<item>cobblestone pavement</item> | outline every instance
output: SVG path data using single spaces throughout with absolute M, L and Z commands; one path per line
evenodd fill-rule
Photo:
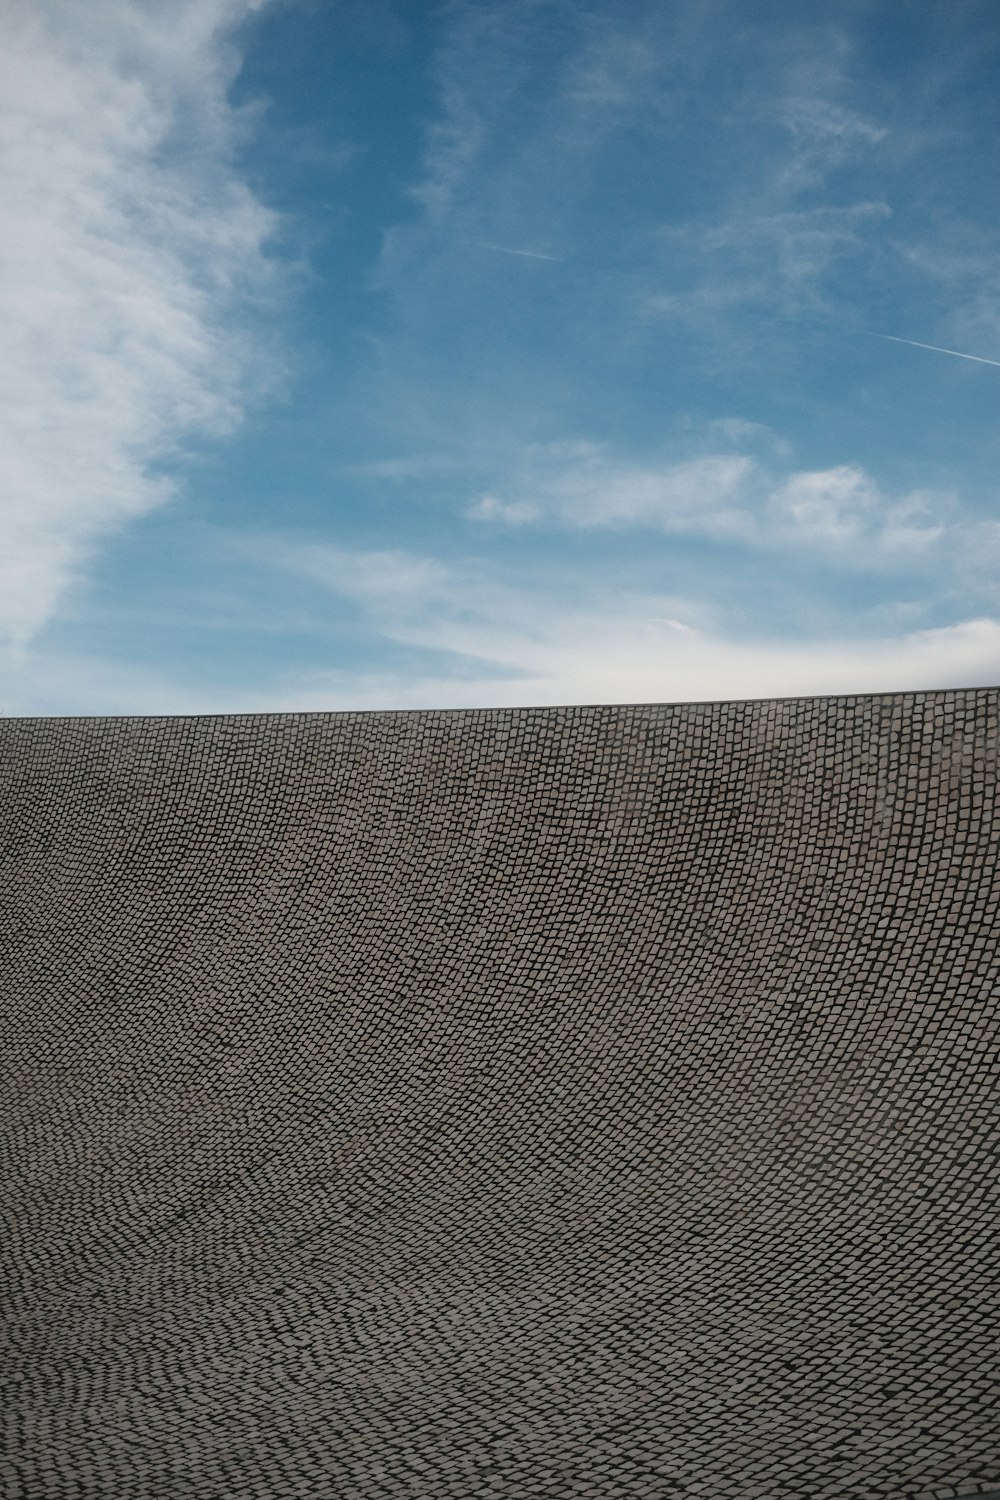
M 997 1269 L 997 756 L 1000 692 L 977 690 L 880 697 L 559 710 L 0 721 L 0 1121 L 0 1494 L 7 1500 L 238 1500 L 519 1497 L 661 1500 L 938 1500 L 1000 1491 Z

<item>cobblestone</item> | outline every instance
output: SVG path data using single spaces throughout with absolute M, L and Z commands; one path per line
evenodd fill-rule
M 0 721 L 0 1056 L 4 1097 L 0 1143 L 0 1494 L 13 1500 L 244 1500 L 575 1495 L 686 1500 L 932 1500 L 998 1493 L 997 1180 L 998 691 L 974 690 L 878 697 L 546 710 Z

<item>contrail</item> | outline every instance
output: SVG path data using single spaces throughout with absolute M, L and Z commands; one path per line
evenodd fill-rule
M 555 262 L 561 261 L 561 257 L 528 250 L 502 246 L 487 242 L 467 242 L 477 247 L 513 255 Z
M 978 356 L 895 336 L 878 333 L 871 333 L 871 335 L 882 339 L 950 355 L 971 361 L 1000 368 L 1000 361 Z

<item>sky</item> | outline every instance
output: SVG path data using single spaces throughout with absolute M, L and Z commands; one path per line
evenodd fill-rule
M 5 356 L 0 374 L 0 713 L 11 715 L 389 709 L 694 700 L 972 686 L 1000 683 L 1000 13 L 994 0 L 441 0 L 7 0 L 0 13 L 0 318 Z

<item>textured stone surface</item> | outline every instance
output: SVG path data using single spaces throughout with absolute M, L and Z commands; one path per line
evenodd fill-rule
M 5 1497 L 248 1497 L 701 1497 L 705 1500 L 939 1500 L 1000 1490 L 997 1355 L 997 691 L 962 691 L 877 698 L 529 711 L 0 722 L 1 1139 L 0 1493 Z

